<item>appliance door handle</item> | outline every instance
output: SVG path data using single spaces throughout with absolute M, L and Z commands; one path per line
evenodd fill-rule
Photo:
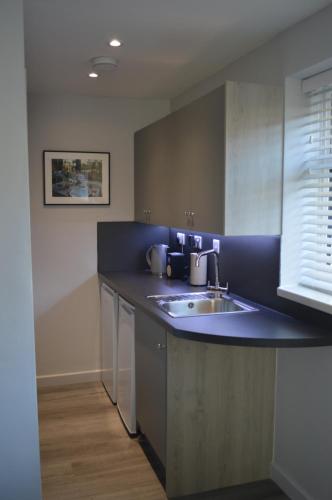
M 130 307 L 130 306 L 123 303 L 122 302 L 121 306 L 124 311 L 129 315 L 130 315 L 134 314 L 135 310 L 134 308 Z

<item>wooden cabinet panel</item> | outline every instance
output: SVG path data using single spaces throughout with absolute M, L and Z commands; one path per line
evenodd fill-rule
M 282 89 L 277 87 L 246 83 L 226 82 L 226 174 L 225 197 L 225 234 L 236 235 L 280 234 L 281 230 L 282 163 Z
M 229 346 L 209 344 L 177 338 L 168 332 L 167 373 L 167 438 L 166 493 L 171 498 L 261 480 L 269 477 L 272 457 L 274 403 L 275 349 Z

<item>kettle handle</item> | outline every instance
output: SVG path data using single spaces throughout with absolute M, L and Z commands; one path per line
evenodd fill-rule
M 150 256 L 153 246 L 154 245 L 150 246 L 146 252 L 146 260 L 150 268 L 151 268 L 152 263 L 151 262 L 151 256 Z

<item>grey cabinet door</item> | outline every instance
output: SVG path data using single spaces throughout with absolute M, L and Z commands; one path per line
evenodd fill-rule
M 171 199 L 171 191 L 170 193 L 172 179 L 173 157 L 173 151 L 172 147 L 173 139 L 172 115 L 168 115 L 156 123 L 151 131 L 150 168 L 149 176 L 150 178 L 150 191 L 149 195 L 151 208 L 150 221 L 152 224 L 167 225 L 171 225 L 169 206 Z
M 172 159 L 173 151 L 172 147 L 173 129 L 171 124 L 173 116 L 170 115 L 141 130 L 136 132 L 134 141 L 135 155 L 135 219 L 140 222 L 144 222 L 162 225 L 171 225 L 169 206 L 170 198 L 170 191 L 172 184 L 172 176 L 171 172 L 173 163 Z
M 162 463 L 166 465 L 166 349 L 166 332 L 161 326 L 140 310 L 136 308 L 135 343 L 136 369 L 136 412 L 138 425 L 149 441 Z
M 149 141 L 149 131 L 147 127 L 135 133 L 134 140 L 134 159 L 135 169 L 134 173 L 135 183 L 135 220 L 144 223 L 148 221 L 147 214 L 148 204 L 150 203 L 148 199 L 148 192 L 150 188 L 149 183 L 149 150 L 150 146 Z
M 221 232 L 223 228 L 223 217 L 224 195 L 223 183 L 224 173 L 224 125 L 225 97 L 224 86 L 193 102 L 181 109 L 173 113 L 173 132 L 174 136 L 173 143 L 173 185 L 170 208 L 171 212 L 172 226 L 188 228 L 204 231 Z
M 187 155 L 190 166 L 190 174 L 188 178 L 190 185 L 190 210 L 195 213 L 192 217 L 192 226 L 195 230 L 209 232 L 222 233 L 224 228 L 224 142 L 225 138 L 224 131 L 225 109 L 225 87 L 223 86 L 195 101 L 186 108 L 187 124 L 181 135 L 190 134 L 190 144 Z
M 172 130 L 173 136 L 172 144 L 173 158 L 171 174 L 172 179 L 172 183 L 170 191 L 170 201 L 169 206 L 171 222 L 170 226 L 182 228 L 191 228 L 191 219 L 188 213 L 191 209 L 191 205 L 192 195 L 191 191 L 192 185 L 191 179 L 192 171 L 192 128 L 194 124 L 192 123 L 190 110 L 186 107 L 172 114 Z

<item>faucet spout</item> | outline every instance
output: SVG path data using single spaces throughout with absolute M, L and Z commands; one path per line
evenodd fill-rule
M 219 276 L 219 267 L 218 263 L 219 255 L 214 249 L 210 249 L 208 250 L 202 251 L 197 254 L 195 261 L 195 266 L 199 268 L 200 259 L 205 255 L 207 255 L 212 254 L 214 258 L 215 280 L 215 285 L 213 286 L 208 285 L 208 289 L 228 293 L 228 282 L 226 287 L 220 287 Z
M 199 252 L 196 257 L 195 262 L 195 266 L 198 267 L 199 267 L 200 260 L 204 255 L 213 254 L 217 255 L 214 249 L 209 249 L 211 250 L 207 250 Z

